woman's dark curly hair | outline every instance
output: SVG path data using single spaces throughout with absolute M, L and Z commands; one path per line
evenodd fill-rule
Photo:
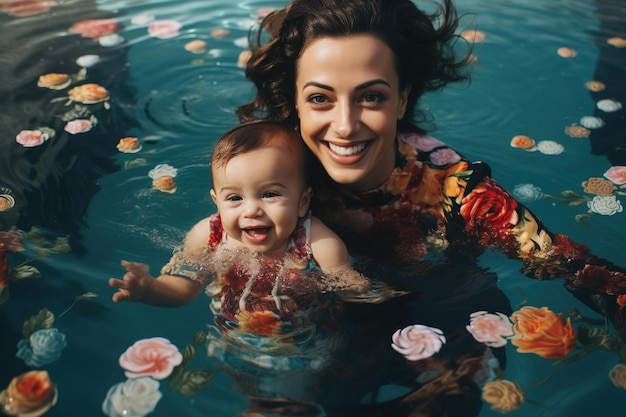
M 424 92 L 440 89 L 449 82 L 469 79 L 468 74 L 462 70 L 471 57 L 469 49 L 463 57 L 458 58 L 453 48 L 455 41 L 460 38 L 456 31 L 460 20 L 451 0 L 442 0 L 442 4 L 435 3 L 436 9 L 431 15 L 419 9 L 411 0 L 293 0 L 283 9 L 272 12 L 263 19 L 258 29 L 249 35 L 252 52 L 244 74 L 256 86 L 257 94 L 253 101 L 238 108 L 237 114 L 241 121 L 265 118 L 285 123 L 296 128 L 299 124 L 294 102 L 296 98 L 295 83 L 297 61 L 306 45 L 312 40 L 322 37 L 343 37 L 356 34 L 373 34 L 386 43 L 394 53 L 395 65 L 399 78 L 401 91 L 407 85 L 411 85 L 406 114 L 397 124 L 400 131 L 421 131 L 415 120 L 424 118 L 425 114 L 416 110 L 417 101 Z M 268 42 L 262 42 L 269 35 Z

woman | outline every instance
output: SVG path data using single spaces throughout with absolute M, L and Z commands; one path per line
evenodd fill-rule
M 376 351 L 377 344 L 367 337 L 424 320 L 450 334 L 465 326 L 469 313 L 478 309 L 508 313 L 509 303 L 496 286 L 496 276 L 477 267 L 476 257 L 489 247 L 523 262 L 523 274 L 538 279 L 566 278 L 566 288 L 598 310 L 606 313 L 619 329 L 624 325 L 625 269 L 590 254 L 587 248 L 562 235 L 549 233 L 540 220 L 492 179 L 487 164 L 470 162 L 417 125 L 427 117 L 416 106 L 423 93 L 438 90 L 450 82 L 468 79 L 463 67 L 472 55 L 456 56 L 453 48 L 459 20 L 451 0 L 444 0 L 436 15 L 420 11 L 411 0 L 293 0 L 286 7 L 267 16 L 262 23 L 245 73 L 258 90 L 255 99 L 237 110 L 241 120 L 264 118 L 284 122 L 298 131 L 319 162 L 313 212 L 340 235 L 359 260 L 360 269 L 372 278 L 385 279 L 412 293 L 414 302 L 392 301 L 393 308 L 360 305 L 353 318 L 366 322 L 371 332 L 354 336 L 365 344 L 360 354 Z M 476 370 L 462 376 L 438 378 L 440 385 L 418 384 L 401 402 L 414 404 L 393 415 L 409 415 L 408 408 L 419 408 L 424 415 L 469 415 L 477 381 Z M 441 356 L 439 370 L 464 368 L 465 360 L 489 359 L 479 348 L 475 353 L 465 337 L 458 336 L 454 345 L 449 338 L 447 355 Z M 427 373 L 422 362 L 412 363 L 418 372 Z M 454 394 L 470 401 L 445 399 Z M 267 31 L 270 40 L 262 44 Z M 392 415 L 387 408 L 381 415 Z

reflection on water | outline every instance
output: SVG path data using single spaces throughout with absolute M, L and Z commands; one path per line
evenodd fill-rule
M 308 295 L 325 307 L 310 331 L 270 340 L 259 334 L 266 322 L 256 321 L 252 332 L 233 335 L 233 323 L 215 321 L 206 297 L 178 310 L 112 304 L 105 279 L 120 272 L 119 259 L 132 257 L 158 269 L 189 226 L 213 210 L 207 190 L 208 158 L 213 141 L 235 122 L 234 110 L 251 92 L 242 74 L 246 32 L 257 16 L 284 4 L 280 1 L 222 2 L 165 2 L 17 1 L 0 3 L 0 109 L 0 193 L 6 196 L 0 206 L 0 356 L 0 402 L 9 414 L 83 415 L 169 415 L 486 416 L 519 409 L 518 415 L 587 416 L 601 404 L 612 412 L 621 409 L 626 377 L 621 340 L 596 310 L 593 298 L 579 302 L 555 282 L 537 284 L 520 276 L 519 267 L 495 256 L 481 258 L 480 266 L 458 260 L 449 271 L 437 270 L 417 282 L 391 275 L 394 285 L 409 293 L 371 304 L 354 293 L 334 298 L 308 287 Z M 476 26 L 487 35 L 478 47 L 475 83 L 468 89 L 452 89 L 429 101 L 443 140 L 490 162 L 508 183 L 512 163 L 519 171 L 513 180 L 526 183 L 531 175 L 545 188 L 588 188 L 607 168 L 588 154 L 605 154 L 612 165 L 624 165 L 624 112 L 607 113 L 589 108 L 603 97 L 625 103 L 623 82 L 625 49 L 606 44 L 607 37 L 624 36 L 623 6 L 617 2 L 569 1 L 538 5 L 525 2 L 467 1 L 461 6 L 476 14 Z M 587 219 L 591 227 L 585 230 L 573 217 L 586 211 L 588 198 L 568 194 L 570 205 L 544 195 L 527 200 L 562 222 L 559 231 L 604 236 L 601 249 L 617 258 L 622 234 L 609 229 L 623 223 L 624 212 Z M 510 149 L 509 139 L 521 133 L 564 144 L 559 156 Z M 591 130 L 590 139 L 566 137 L 562 129 L 587 113 L 604 119 L 605 127 Z M 510 325 L 523 319 L 548 336 L 537 343 Z M 560 33 L 562 14 L 588 30 Z M 604 81 L 606 90 L 589 93 L 582 84 L 591 79 Z M 566 61 L 557 55 L 557 45 L 576 49 L 579 53 Z M 311 319 L 305 308 L 294 312 L 291 321 Z M 43 387 L 30 398 L 19 386 Z M 535 187 L 525 187 L 526 195 L 542 193 Z M 623 198 L 616 186 L 611 197 Z M 292 354 L 304 348 L 309 356 Z

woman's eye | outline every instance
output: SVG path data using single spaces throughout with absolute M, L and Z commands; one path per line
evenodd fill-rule
M 327 97 L 323 95 L 317 94 L 318 95 L 313 95 L 309 97 L 308 101 L 314 104 L 324 104 L 328 102 L 329 101 Z
M 375 104 L 379 103 L 385 99 L 382 95 L 374 93 L 366 93 L 362 98 L 363 101 L 367 103 Z

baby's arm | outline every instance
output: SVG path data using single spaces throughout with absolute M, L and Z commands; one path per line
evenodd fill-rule
M 203 283 L 164 271 L 156 278 L 149 273 L 147 265 L 140 263 L 122 261 L 122 265 L 127 271 L 122 279 L 110 278 L 109 285 L 119 290 L 112 296 L 113 302 L 126 301 L 140 302 L 151 305 L 172 307 L 182 305 L 192 300 L 202 291 Z M 208 218 L 200 221 L 188 232 L 185 239 L 183 251 L 173 256 L 187 260 L 201 260 L 205 250 L 210 232 L 210 225 Z

